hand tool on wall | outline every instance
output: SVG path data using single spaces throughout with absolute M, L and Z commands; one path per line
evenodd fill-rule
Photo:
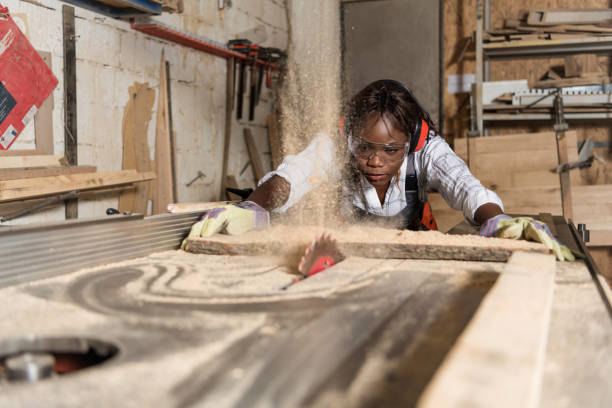
M 242 60 L 237 61 L 239 65 L 238 80 L 238 91 L 236 107 L 236 117 L 239 121 L 242 117 L 243 97 L 245 88 L 246 61 L 241 59 Z M 232 50 L 248 56 L 250 53 L 251 41 L 244 39 L 236 39 L 228 41 L 228 47 Z M 236 59 L 235 62 L 234 69 L 235 71 L 236 66 Z
M 320 237 L 314 239 L 307 247 L 299 262 L 298 269 L 300 276 L 287 285 L 280 289 L 285 290 L 294 284 L 300 281 L 318 273 L 340 262 L 345 259 L 344 255 L 339 250 L 336 240 L 331 238 L 331 234 L 327 234 L 323 233 Z
M 254 120 L 254 115 L 255 107 L 257 103 L 257 86 L 258 82 L 259 70 L 257 66 L 257 61 L 259 54 L 260 47 L 257 45 L 252 45 L 249 54 L 249 68 L 250 72 L 249 76 L 250 82 L 249 105 L 249 121 Z
M 198 171 L 196 177 L 195 177 L 190 181 L 186 184 L 186 187 L 190 187 L 194 182 L 201 178 L 204 178 L 205 176 L 205 175 L 202 171 Z

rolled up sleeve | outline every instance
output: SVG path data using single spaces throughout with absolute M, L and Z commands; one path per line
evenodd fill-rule
M 268 173 L 258 182 L 258 186 L 262 184 L 275 175 L 284 178 L 290 185 L 290 192 L 289 197 L 285 204 L 273 210 L 273 212 L 284 212 L 302 199 L 302 197 L 335 174 L 332 170 L 335 150 L 333 142 L 329 136 L 324 133 L 319 133 L 311 142 L 306 149 L 296 155 L 287 155 L 277 169 Z

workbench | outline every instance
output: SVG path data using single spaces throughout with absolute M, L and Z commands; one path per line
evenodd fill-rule
M 0 361 L 19 350 L 45 348 L 52 352 L 83 343 L 110 358 L 99 364 L 32 383 L 8 381 L 0 370 L 0 406 L 164 406 L 245 407 L 352 406 L 357 407 L 414 406 L 442 371 L 458 342 L 507 270 L 509 263 L 491 262 L 351 258 L 284 291 L 279 289 L 294 278 L 275 256 L 228 256 L 193 254 L 175 249 L 195 215 L 180 217 L 181 227 L 167 227 L 175 237 L 169 249 L 151 249 L 143 256 L 107 256 L 115 262 L 78 268 L 70 263 L 63 272 L 46 260 L 51 273 L 25 274 L 21 280 L 0 268 Z M 583 262 L 552 262 L 554 269 L 549 311 L 543 328 L 535 329 L 545 339 L 541 362 L 534 370 L 535 407 L 607 406 L 612 397 L 608 381 L 612 374 L 612 320 L 605 302 L 611 293 L 603 280 L 594 280 Z M 176 225 L 178 219 L 164 216 L 85 224 L 81 229 L 104 231 L 140 231 L 136 225 Z M 53 246 L 71 252 L 68 237 L 64 243 L 48 244 L 48 251 L 31 252 L 31 258 L 52 259 Z M 515 406 L 517 395 L 501 395 L 497 406 Z M 7 236 L 18 242 L 15 234 L 0 231 L 0 249 L 7 246 Z M 525 307 L 519 293 L 516 304 L 508 303 L 508 311 Z M 506 372 L 505 383 L 512 384 L 517 372 Z M 498 356 L 490 355 L 490 368 L 495 369 Z M 61 227 L 46 229 L 50 239 Z M 458 405 L 459 401 L 448 400 L 446 406 Z M 121 244 L 127 248 L 131 241 L 124 239 Z M 535 269 L 526 278 L 539 274 Z

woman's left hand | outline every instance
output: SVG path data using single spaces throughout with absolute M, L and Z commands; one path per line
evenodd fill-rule
M 482 236 L 515 239 L 524 239 L 543 243 L 549 249 L 553 251 L 558 260 L 562 261 L 566 260 L 571 261 L 575 260 L 573 253 L 568 247 L 562 244 L 555 238 L 546 224 L 529 217 L 519 217 L 513 218 L 505 214 L 501 214 L 487 220 L 482 226 L 480 230 L 480 235 Z

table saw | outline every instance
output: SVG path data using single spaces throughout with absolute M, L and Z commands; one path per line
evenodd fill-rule
M 612 324 L 609 285 L 586 262 L 550 262 L 550 255 L 530 254 L 548 265 L 549 275 L 514 255 L 506 262 L 405 259 L 377 259 L 354 256 L 283 291 L 293 276 L 277 256 L 233 256 L 192 254 L 177 249 L 200 212 L 147 217 L 118 215 L 102 219 L 0 229 L 0 406 L 139 406 L 266 407 L 333 406 L 368 407 L 393 406 L 490 406 L 488 398 L 495 398 L 495 406 L 537 406 L 544 407 L 607 406 L 612 396 L 608 381 L 612 374 Z M 472 337 L 497 339 L 477 350 L 465 351 Z M 559 221 L 557 231 L 571 236 L 571 226 Z M 459 360 L 467 355 L 470 368 L 463 364 L 459 375 L 454 375 Z M 470 391 L 460 395 L 446 391 L 453 388 Z M 500 305 L 500 290 L 510 295 Z M 538 282 L 550 278 L 549 287 Z

